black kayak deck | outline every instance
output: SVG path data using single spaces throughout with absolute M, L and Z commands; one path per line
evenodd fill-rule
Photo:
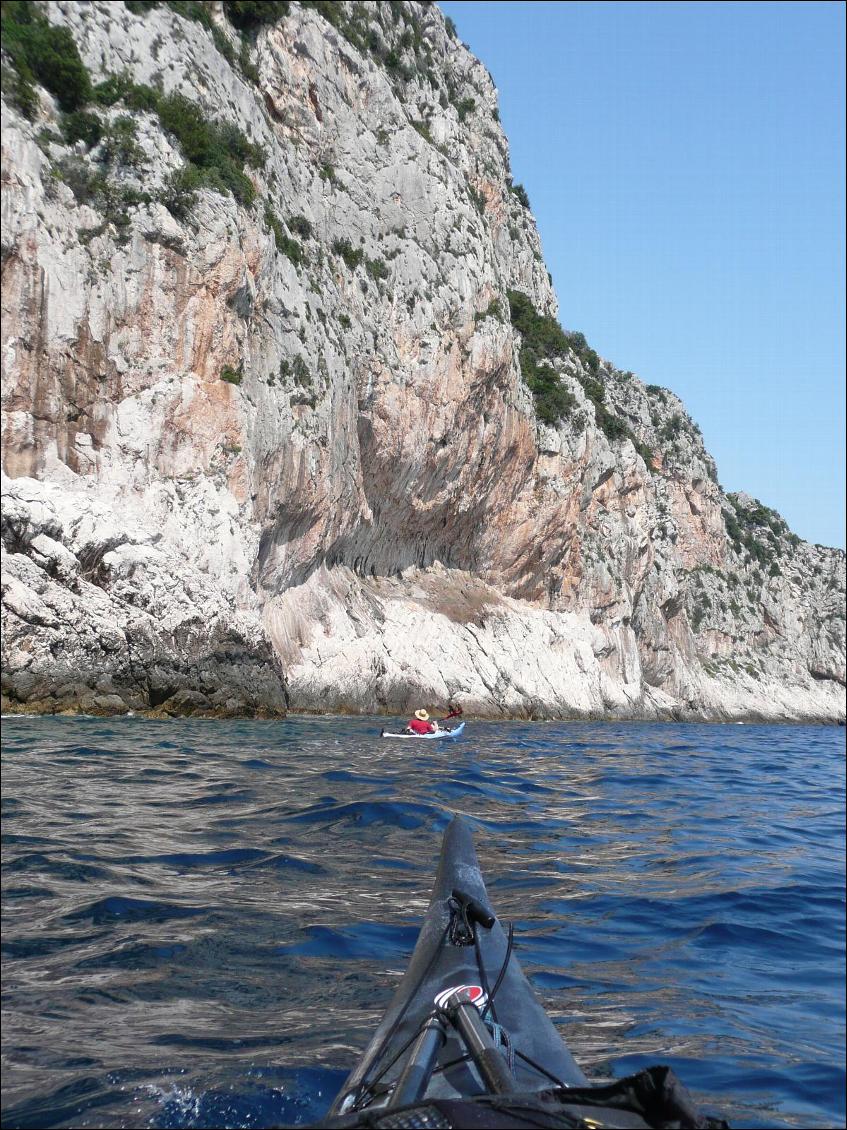
M 523 1092 L 547 1090 L 554 1082 L 566 1087 L 582 1087 L 588 1083 L 527 982 L 498 919 L 487 928 L 480 922 L 473 923 L 471 944 L 456 944 L 456 890 L 484 908 L 490 906 L 468 823 L 456 816 L 445 831 L 432 897 L 412 958 L 376 1033 L 333 1104 L 329 1115 L 384 1106 L 403 1067 L 407 1051 L 436 1007 L 436 997 L 450 989 L 471 985 L 494 997 L 486 1010 L 483 1002 L 478 1006 L 483 1018 L 495 1022 L 493 1037 L 502 1043 L 505 1029 L 505 1055 L 511 1063 L 515 1086 Z M 458 1034 L 449 1029 L 425 1091 L 426 1098 L 454 1099 L 485 1094 L 487 1089 Z

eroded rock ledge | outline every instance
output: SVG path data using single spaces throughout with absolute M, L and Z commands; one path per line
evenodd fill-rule
M 284 716 L 288 702 L 281 665 L 255 615 L 237 611 L 214 584 L 144 522 L 144 515 L 125 515 L 122 523 L 100 503 L 28 479 L 4 480 L 2 520 L 3 548 L 3 711 L 106 713 L 147 713 L 157 715 Z

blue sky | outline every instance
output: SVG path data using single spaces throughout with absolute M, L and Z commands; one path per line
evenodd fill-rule
M 499 89 L 501 119 L 510 144 L 513 177 L 527 189 L 566 328 L 584 332 L 590 344 L 618 366 L 678 393 L 701 428 L 725 489 L 746 491 L 779 510 L 797 533 L 813 542 L 844 547 L 844 389 L 844 5 L 837 3 L 562 2 L 446 0 L 439 5 L 457 24 L 459 36 L 488 67 Z

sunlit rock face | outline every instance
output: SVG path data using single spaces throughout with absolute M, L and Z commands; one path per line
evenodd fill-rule
M 174 207 L 170 185 L 186 161 L 182 145 L 153 109 L 94 106 L 107 137 L 120 117 L 134 122 L 135 150 L 117 159 L 100 143 L 64 141 L 61 107 L 42 87 L 33 121 L 5 93 L 2 108 L 3 682 L 5 709 L 277 714 L 292 710 L 398 711 L 452 700 L 486 716 L 842 719 L 844 715 L 844 554 L 796 540 L 777 516 L 745 495 L 725 496 L 698 431 L 675 396 L 574 347 L 552 361 L 557 383 L 572 398 L 566 416 L 550 424 L 520 370 L 523 339 L 510 320 L 509 292 L 521 292 L 541 315 L 559 316 L 532 215 L 513 188 L 493 83 L 434 7 L 416 3 L 335 5 L 337 27 L 300 5 L 242 42 L 219 4 L 210 6 L 215 31 L 160 4 L 134 12 L 119 2 L 45 4 L 49 21 L 70 28 L 93 83 L 117 74 L 198 103 L 209 120 L 233 125 L 265 154 L 246 166 L 255 201 L 201 186 L 189 207 Z M 85 191 L 97 171 L 108 189 Z

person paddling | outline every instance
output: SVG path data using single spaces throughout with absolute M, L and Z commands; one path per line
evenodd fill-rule
M 406 728 L 408 732 L 418 734 L 425 734 L 434 733 L 438 727 L 429 718 L 428 712 L 424 709 L 420 709 L 415 711 L 414 717 L 408 722 Z
M 462 711 L 461 707 L 451 707 L 450 712 L 443 719 L 433 721 L 425 709 L 416 710 L 414 716 L 407 724 L 406 732 L 423 735 L 437 732 L 440 728 L 440 723 L 461 715 Z

